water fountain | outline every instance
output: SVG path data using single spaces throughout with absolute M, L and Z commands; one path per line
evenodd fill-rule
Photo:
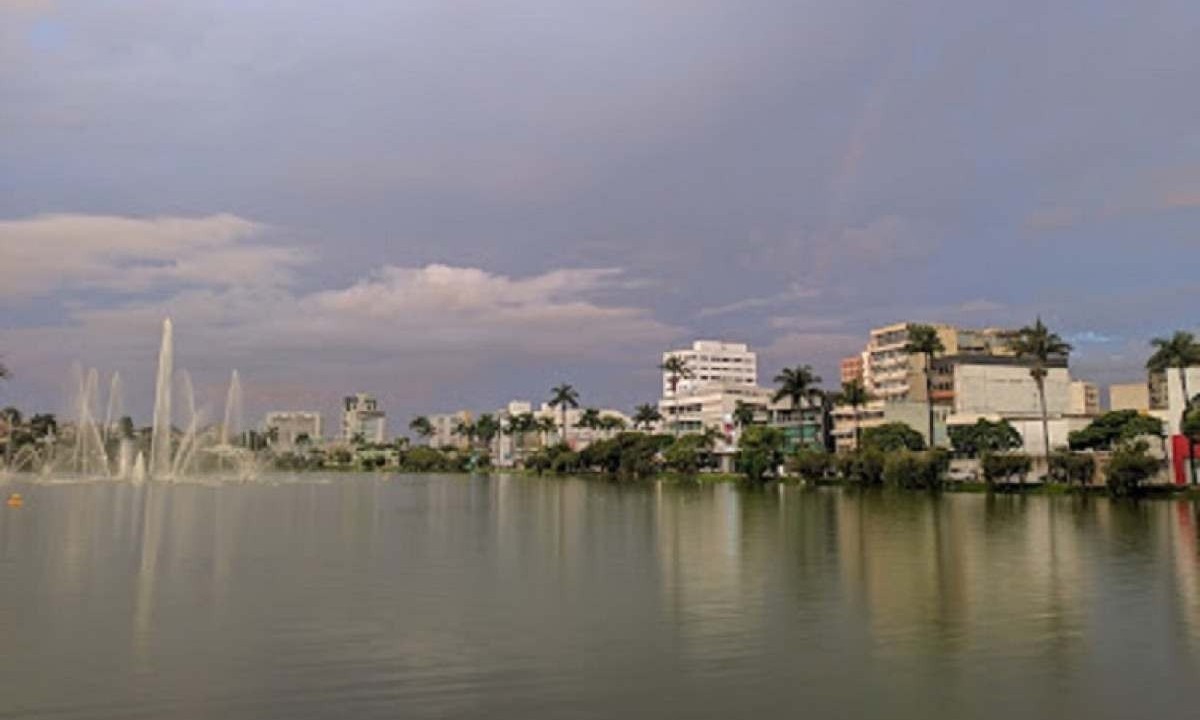
M 173 325 L 169 318 L 163 322 L 156 378 L 154 409 L 148 448 L 141 447 L 122 419 L 124 411 L 123 380 L 117 372 L 110 378 L 103 419 L 100 415 L 101 399 L 98 369 L 85 369 L 76 362 L 72 370 L 75 388 L 71 411 L 74 436 L 67 452 L 57 451 L 55 443 L 22 446 L 8 462 L 8 472 L 40 472 L 44 476 L 133 481 L 184 481 L 198 478 L 247 480 L 258 476 L 259 462 L 254 452 L 237 444 L 241 436 L 243 393 L 238 371 L 232 372 L 225 399 L 223 422 L 216 428 L 205 429 L 203 412 L 197 406 L 193 381 L 187 370 L 175 371 Z M 180 419 L 178 429 L 173 420 Z

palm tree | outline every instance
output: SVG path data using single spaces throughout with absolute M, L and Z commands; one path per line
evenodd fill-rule
M 873 398 L 861 380 L 856 379 L 843 383 L 841 391 L 835 400 L 838 405 L 852 407 L 854 422 L 854 449 L 858 449 L 861 441 L 860 408 L 871 402 Z
M 734 424 L 741 428 L 754 424 L 756 416 L 756 412 L 754 406 L 748 404 L 738 400 L 733 413 Z
M 927 407 L 928 411 L 928 442 L 930 447 L 934 447 L 934 416 L 932 392 L 932 369 L 933 359 L 936 354 L 944 352 L 945 348 L 934 326 L 919 324 L 910 324 L 908 328 L 908 341 L 904 347 L 904 351 L 911 354 L 921 354 L 924 358 L 924 371 Z
M 625 429 L 626 423 L 624 419 L 615 415 L 605 415 L 600 418 L 599 425 L 600 429 L 606 433 L 610 434 L 615 431 L 620 431 Z
M 548 404 L 552 408 L 558 408 L 561 415 L 561 439 L 562 443 L 567 443 L 567 416 L 568 408 L 579 408 L 579 393 L 569 384 L 563 383 L 551 389 L 551 398 Z
M 535 429 L 541 434 L 541 441 L 543 446 L 548 445 L 548 440 L 549 434 L 555 431 L 558 427 L 556 422 L 552 417 L 542 416 L 535 419 Z
M 799 420 L 802 415 L 802 402 L 819 396 L 821 391 L 815 386 L 821 382 L 821 378 L 815 374 L 811 366 L 807 365 L 800 365 L 793 368 L 784 368 L 775 376 L 774 381 L 779 387 L 771 401 L 777 403 L 785 399 L 789 399 L 791 403 L 791 410 Z
M 663 417 L 657 407 L 651 404 L 641 404 L 636 407 L 633 419 L 634 428 L 640 427 L 648 431 L 655 423 L 662 421 Z
M 508 416 L 501 431 L 511 438 L 514 461 L 523 449 L 525 435 L 537 429 L 537 422 L 535 416 L 531 413 L 522 413 Z
M 1044 445 L 1045 460 L 1049 468 L 1050 446 L 1047 409 L 1045 395 L 1045 380 L 1048 374 L 1048 367 L 1051 360 L 1064 357 L 1072 350 L 1072 346 L 1046 327 L 1039 316 L 1034 325 L 1021 328 L 1014 339 L 1012 347 L 1017 356 L 1031 363 L 1030 374 L 1036 383 L 1039 399 Z
M 597 431 L 601 426 L 601 418 L 600 411 L 595 408 L 585 408 L 575 426 Z
M 477 434 L 477 430 L 475 424 L 468 420 L 464 419 L 459 419 L 452 430 L 452 434 L 465 438 L 469 447 L 473 446 L 474 440 Z
M 11 375 L 10 371 L 4 363 L 0 362 L 0 380 L 8 379 Z
M 420 415 L 413 418 L 409 424 L 409 428 L 421 438 L 427 441 L 435 432 L 432 424 L 428 417 Z
M 483 413 L 475 423 L 475 434 L 482 444 L 485 449 L 489 449 L 493 440 L 501 431 L 501 424 L 491 413 Z
M 693 378 L 695 375 L 689 366 L 687 361 L 684 357 L 675 355 L 670 355 L 658 366 L 660 370 L 667 374 L 668 383 L 673 396 L 677 391 L 678 385 L 681 380 Z
M 1188 367 L 1200 365 L 1200 344 L 1191 332 L 1176 331 L 1171 338 L 1155 338 L 1150 343 L 1156 350 L 1146 363 L 1147 369 L 1153 372 L 1165 372 L 1170 368 L 1177 368 L 1184 400 L 1183 416 L 1186 417 L 1194 401 L 1189 394 L 1186 373 Z M 1193 482 L 1197 480 L 1194 444 L 1189 451 L 1190 459 L 1189 463 Z

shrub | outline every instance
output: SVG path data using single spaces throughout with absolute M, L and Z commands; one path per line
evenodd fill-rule
M 921 434 L 905 423 L 901 422 L 893 422 L 865 429 L 862 433 L 861 444 L 863 449 L 876 450 L 882 452 L 892 452 L 905 449 L 914 451 L 925 450 L 925 440 Z
M 775 473 L 783 458 L 783 449 L 786 439 L 782 431 L 773 427 L 753 425 L 745 428 L 739 440 L 739 451 L 737 461 L 739 471 L 746 475 L 749 480 L 760 481 L 767 476 Z
M 710 462 L 709 440 L 701 435 L 688 435 L 678 439 L 666 448 L 663 454 L 666 466 L 676 472 L 684 474 L 694 474 L 702 467 L 708 466 Z
M 998 481 L 1011 482 L 1015 476 L 1022 483 L 1032 468 L 1032 460 L 1028 455 L 1021 453 L 1002 454 L 996 453 L 988 453 L 981 458 L 981 467 L 986 482 L 990 484 Z
M 933 489 L 941 486 L 949 464 L 949 455 L 942 450 L 915 452 L 907 450 L 900 450 L 887 456 L 884 462 L 882 477 L 885 483 L 903 488 L 918 488 Z
M 820 450 L 806 449 L 801 449 L 788 458 L 786 464 L 788 471 L 797 475 L 805 480 L 816 482 L 825 479 L 834 467 L 834 459 L 829 453 Z
M 1049 458 L 1049 477 L 1051 481 L 1060 483 L 1085 485 L 1090 483 L 1095 471 L 1095 460 L 1092 455 L 1059 450 L 1051 454 Z
M 1107 485 L 1111 494 L 1115 496 L 1132 496 L 1141 493 L 1141 484 L 1159 472 L 1160 464 L 1158 460 L 1148 455 L 1148 445 L 1143 441 L 1121 444 L 1114 452 L 1105 472 Z
M 1141 414 L 1134 410 L 1109 411 L 1092 421 L 1087 427 L 1069 434 L 1068 443 L 1071 450 L 1101 449 L 1111 449 L 1116 443 L 1132 440 L 1143 435 L 1161 436 L 1165 433 L 1161 419 Z
M 837 472 L 845 481 L 865 485 L 876 485 L 882 482 L 884 459 L 884 454 L 875 450 L 865 449 L 837 456 L 836 465 Z

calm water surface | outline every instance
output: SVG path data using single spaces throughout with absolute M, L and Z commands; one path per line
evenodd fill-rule
M 180 486 L 74 485 L 13 486 L 27 496 L 22 509 L 0 508 L 0 718 L 527 718 L 708 717 L 1071 718 L 1200 718 L 1200 575 L 1196 506 L 1186 502 L 1111 503 L 1100 499 L 860 494 L 831 490 L 615 485 L 589 480 L 341 475 L 273 485 Z

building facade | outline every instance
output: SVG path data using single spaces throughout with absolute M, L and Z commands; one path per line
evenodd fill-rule
M 309 411 L 273 411 L 266 414 L 264 422 L 264 426 L 268 432 L 275 435 L 275 444 L 279 447 L 287 449 L 293 448 L 296 444 L 298 439 L 305 438 L 313 444 L 321 442 L 323 432 L 321 415 L 317 412 Z
M 454 431 L 460 424 L 473 422 L 473 414 L 465 409 L 455 412 L 429 415 L 428 418 L 433 429 L 433 433 L 429 439 L 429 446 L 436 448 L 452 448 L 460 450 L 468 450 L 470 445 L 470 439 Z
M 685 361 L 692 377 L 678 379 L 677 387 L 673 389 L 671 385 L 671 374 L 664 371 L 662 389 L 664 398 L 676 394 L 688 394 L 710 387 L 739 386 L 752 386 L 757 384 L 757 355 L 746 344 L 709 340 L 700 340 L 693 343 L 691 348 L 674 350 L 663 353 L 662 359 L 665 363 L 670 357 L 677 357 Z
M 341 432 L 341 439 L 346 442 L 353 442 L 357 438 L 361 438 L 364 442 L 380 444 L 385 442 L 386 430 L 386 414 L 378 408 L 377 400 L 368 394 L 360 393 L 352 396 L 346 396 L 343 401 L 343 412 Z
M 1114 384 L 1109 386 L 1109 408 L 1114 411 L 1125 410 L 1132 410 L 1142 413 L 1148 413 L 1151 408 L 1149 383 L 1130 383 L 1128 384 Z

